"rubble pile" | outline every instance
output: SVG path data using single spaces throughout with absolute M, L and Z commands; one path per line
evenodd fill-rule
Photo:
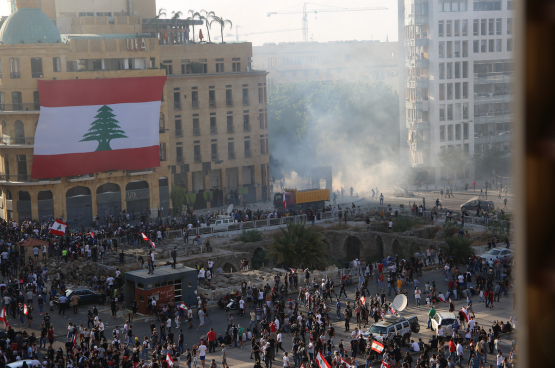
M 77 260 L 70 262 L 65 262 L 54 257 L 39 262 L 41 268 L 47 267 L 47 273 L 50 280 L 54 278 L 57 273 L 61 271 L 63 273 L 65 282 L 68 287 L 73 286 L 80 286 L 87 285 L 92 280 L 93 276 L 100 278 L 108 273 L 107 268 L 96 262 L 89 261 L 85 258 L 78 258 Z M 72 275 L 73 272 L 75 275 L 75 279 Z

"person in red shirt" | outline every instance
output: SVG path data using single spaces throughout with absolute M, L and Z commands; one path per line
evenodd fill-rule
M 207 334 L 208 346 L 209 350 L 208 353 L 215 352 L 216 344 L 215 346 L 216 334 L 213 329 L 212 327 L 209 332 Z
M 450 340 L 449 343 L 448 347 L 449 349 L 449 354 L 450 352 L 449 359 L 450 357 L 452 362 L 456 361 L 455 360 L 456 354 L 456 345 L 453 340 Z

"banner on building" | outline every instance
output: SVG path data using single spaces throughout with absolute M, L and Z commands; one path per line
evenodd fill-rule
M 166 77 L 138 77 L 134 78 L 89 79 L 38 81 L 40 100 L 40 115 L 35 135 L 32 178 L 46 178 L 83 175 L 98 172 L 116 170 L 139 170 L 160 166 L 159 145 L 159 124 L 161 99 Z

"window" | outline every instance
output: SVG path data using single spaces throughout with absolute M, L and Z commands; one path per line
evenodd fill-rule
M 453 83 L 448 83 L 447 86 L 447 100 L 452 100 L 453 98 Z
M 452 37 L 452 22 L 453 21 L 449 20 L 447 21 L 446 22 L 446 36 L 448 37 Z
M 468 99 L 468 93 L 469 95 L 468 88 L 468 84 L 469 86 L 468 82 L 463 82 L 463 87 L 462 98 L 464 99 Z
M 176 160 L 178 164 L 182 164 L 183 162 L 183 147 L 179 146 L 177 147 L 176 148 Z
M 445 140 L 445 125 L 440 125 L 439 128 L 440 128 L 439 133 L 440 138 L 440 142 L 444 142 Z
M 175 122 L 175 133 L 177 137 L 181 137 L 183 136 L 182 125 L 182 120 L 180 119 L 176 119 Z
M 468 57 L 468 41 L 462 41 L 462 57 Z
M 263 87 L 259 87 L 258 90 L 258 92 L 259 104 L 263 104 L 264 100 L 264 98 Z
M 10 75 L 11 79 L 19 79 L 20 77 L 19 59 L 17 58 L 10 58 Z
M 216 107 L 215 94 L 215 90 L 210 90 L 209 93 L 209 107 Z
M 194 109 L 199 108 L 198 93 L 198 91 L 192 91 L 191 96 L 192 104 L 192 108 Z
M 234 142 L 230 141 L 232 142 L 228 142 L 228 159 L 235 159 L 235 153 L 234 146 Z
M 453 56 L 453 42 L 451 41 L 447 41 L 447 58 L 452 58 Z
M 501 52 L 502 50 L 502 41 L 501 39 L 497 39 L 496 41 L 495 39 L 495 46 L 496 44 L 495 51 L 497 52 Z
M 26 156 L 25 154 L 21 155 L 17 155 L 18 175 L 18 180 L 21 181 L 27 181 L 27 165 Z
M 469 123 L 463 123 L 463 139 L 469 139 Z
M 462 106 L 463 111 L 462 118 L 464 119 L 468 119 L 469 117 L 469 104 L 467 103 L 463 103 Z M 464 137 L 467 138 L 469 137 Z
M 468 20 L 462 20 L 462 36 L 464 37 L 468 36 Z
M 260 142 L 261 154 L 264 155 L 266 154 L 265 145 L 265 139 L 260 139 Z
M 457 79 L 461 78 L 460 73 L 460 67 L 461 63 L 460 62 L 456 62 L 455 64 L 454 62 L 454 68 L 455 66 L 454 73 L 454 78 Z
M 451 104 L 447 105 L 447 120 L 453 120 L 453 106 L 454 105 Z
M 244 106 L 248 106 L 249 105 L 249 101 L 248 88 L 243 88 L 242 90 L 243 104 Z
M 478 36 L 479 34 L 479 21 L 478 19 L 474 19 L 473 22 L 473 34 L 474 36 Z
M 460 83 L 455 83 L 455 99 L 459 99 L 461 98 L 460 91 Z
M 199 118 L 193 118 L 193 135 L 195 136 L 199 136 L 200 134 L 200 127 Z
M 216 73 L 224 73 L 224 63 L 216 63 Z
M 440 80 L 445 79 L 445 63 L 439 63 L 439 78 Z
M 488 47 L 489 45 L 488 50 L 490 52 L 494 52 L 495 48 L 494 49 L 495 45 L 494 47 L 495 43 L 495 40 L 488 40 Z
M 453 63 L 447 63 L 447 79 L 452 79 L 453 77 L 452 71 L 452 67 Z
M 455 37 L 459 37 L 460 35 L 460 20 L 455 20 L 454 23 L 454 35 Z
M 13 91 L 12 94 L 12 105 L 13 111 L 21 111 L 23 110 L 22 93 L 18 91 Z
M 39 111 L 40 109 L 40 102 L 39 91 L 34 91 L 33 94 L 33 107 L 35 111 Z
M 507 10 L 513 10 L 513 2 L 512 0 L 508 0 L 507 3 Z
M 232 65 L 232 71 L 235 72 L 239 72 L 241 71 L 240 62 L 233 62 Z
M 445 121 L 445 105 L 440 105 L 439 114 L 439 120 L 441 121 Z
M 461 124 L 455 124 L 455 140 L 461 140 Z
M 250 131 L 250 126 L 249 115 L 243 115 L 243 123 L 245 133 Z
M 447 131 L 447 140 L 449 141 L 453 141 L 453 125 L 448 125 L 447 128 L 448 128 Z
M 218 161 L 218 148 L 217 143 L 212 143 L 211 146 L 211 160 L 214 161 Z
M 439 54 L 439 58 L 443 58 L 445 57 L 444 54 L 445 54 L 444 52 L 444 48 L 445 46 L 443 41 L 439 42 L 439 51 L 438 49 Z
M 455 106 L 454 115 L 454 119 L 456 120 L 460 120 L 461 118 L 461 105 L 460 103 L 456 103 Z
M 264 129 L 265 126 L 264 121 L 264 113 L 260 112 L 259 115 L 259 119 L 260 129 Z
M 460 53 L 460 41 L 455 41 L 454 44 L 454 56 L 455 58 L 459 58 L 461 56 Z
M 483 36 L 487 35 L 487 19 L 481 19 L 481 33 L 479 33 Z
M 174 92 L 174 109 L 176 110 L 180 110 L 181 108 L 180 92 Z
M 478 40 L 474 40 L 473 43 L 473 52 L 475 53 L 479 53 L 479 49 L 480 47 L 479 42 Z
M 497 18 L 496 21 L 496 27 L 495 34 L 498 35 L 502 35 L 502 20 L 501 18 Z
M 0 111 L 4 111 L 5 109 L 5 105 L 4 92 L 0 92 Z M 6 127 L 2 126 L 2 134 L 5 134 L 4 129 Z M 2 124 L 5 125 L 5 122 Z
M 468 78 L 468 63 L 467 61 L 463 61 L 462 64 L 462 78 Z
M 514 40 L 511 39 L 507 39 L 507 47 L 506 51 L 511 52 L 513 51 L 513 45 L 512 41 Z
M 511 18 L 507 18 L 507 35 L 511 35 L 512 33 L 513 23 L 513 19 Z
M 248 140 L 244 142 L 245 158 L 249 158 L 251 157 L 250 140 L 249 142 Z
M 494 21 L 496 20 L 492 19 L 489 19 L 488 24 L 488 28 L 489 32 L 488 35 L 494 35 L 495 32 L 494 27 Z
M 445 100 L 445 84 L 439 84 L 439 100 Z
M 444 35 L 444 21 L 439 21 L 438 24 L 438 37 L 443 37 Z
M 227 133 L 234 133 L 233 118 L 233 116 L 232 115 L 228 115 L 227 118 Z
M 480 42 L 481 53 L 486 53 L 487 51 L 487 40 L 481 40 Z
M 53 60 L 53 72 L 61 72 L 61 61 L 60 57 L 54 57 Z
M 473 0 L 473 10 L 476 11 L 484 11 L 501 10 L 501 0 Z
M 213 134 L 217 134 L 217 123 L 216 118 L 215 116 L 211 116 L 210 119 L 210 134 L 215 135 Z
M 161 143 L 159 144 L 160 150 L 160 161 L 165 161 L 167 160 L 166 151 L 166 143 Z
M 233 106 L 232 91 L 231 89 L 226 89 L 226 106 Z
M 194 148 L 194 162 L 202 162 L 202 158 L 200 145 L 195 145 Z

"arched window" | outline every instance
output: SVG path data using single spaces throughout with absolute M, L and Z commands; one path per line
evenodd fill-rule
M 78 196 L 90 196 L 91 194 L 91 192 L 89 188 L 81 186 L 77 186 L 79 187 L 70 188 L 66 193 L 66 198 L 68 198 Z
M 14 123 L 15 143 L 16 144 L 24 144 L 25 142 L 25 136 L 24 125 L 22 121 L 18 120 Z

